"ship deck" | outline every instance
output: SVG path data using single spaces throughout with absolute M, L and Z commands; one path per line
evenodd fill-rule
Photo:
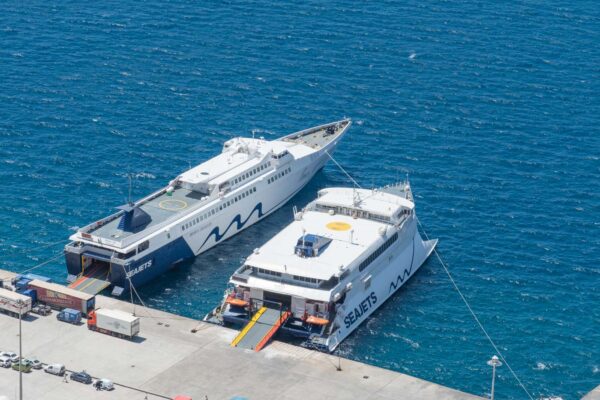
M 348 127 L 350 120 L 344 120 L 337 123 L 324 125 L 313 130 L 302 131 L 282 138 L 282 141 L 296 143 L 305 145 L 314 149 L 319 149 L 324 147 Z M 332 133 L 328 133 L 327 130 L 329 126 L 335 126 L 335 131 Z
M 107 223 L 89 232 L 91 234 L 98 237 L 110 240 L 119 241 L 123 239 L 145 230 L 151 231 L 153 227 L 159 225 L 168 220 L 178 216 L 186 214 L 194 206 L 202 202 L 203 194 L 182 188 L 176 188 L 170 196 L 164 193 L 142 204 L 140 208 L 151 216 L 151 222 L 141 230 L 137 232 L 126 232 L 118 229 L 120 217 L 115 218 Z

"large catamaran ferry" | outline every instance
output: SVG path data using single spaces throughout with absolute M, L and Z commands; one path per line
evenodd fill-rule
M 70 286 L 83 291 L 96 293 L 112 285 L 112 295 L 119 295 L 135 286 L 142 285 L 182 261 L 198 255 L 260 220 L 279 208 L 307 184 L 310 179 L 323 167 L 352 123 L 347 119 L 297 132 L 273 141 L 239 137 L 225 142 L 222 153 L 176 177 L 165 187 L 140 200 L 120 207 L 118 212 L 82 228 L 69 238 L 73 240 L 64 248 Z
M 320 191 L 318 198 L 296 215 L 293 222 L 247 258 L 242 266 L 231 277 L 222 304 L 206 317 L 206 321 L 245 326 L 231 344 L 259 351 L 278 331 L 303 339 L 304 344 L 331 352 L 379 307 L 415 274 L 434 249 L 437 240 L 423 240 L 418 230 L 413 196 L 408 182 L 375 190 L 344 188 L 329 188 Z

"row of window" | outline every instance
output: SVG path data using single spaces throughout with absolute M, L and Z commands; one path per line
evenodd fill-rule
M 256 192 L 256 187 L 252 187 L 234 197 L 226 202 L 224 202 L 217 208 L 208 211 L 202 215 L 197 217 L 181 226 L 182 231 L 184 231 L 203 221 L 204 220 L 222 210 L 230 206 L 253 193 Z
M 293 275 L 293 279 L 299 281 L 305 282 L 313 284 L 320 284 L 321 282 L 321 280 L 314 278 L 305 277 L 301 276 Z
M 370 264 L 380 255 L 386 250 L 396 241 L 398 237 L 398 233 L 394 233 L 391 237 L 366 259 L 359 264 L 359 271 L 362 271 Z
M 127 259 L 132 257 L 138 253 L 140 253 L 148 249 L 149 247 L 149 241 L 147 240 L 138 245 L 137 250 L 137 252 L 135 248 L 127 253 L 123 254 L 124 253 L 116 253 L 116 257 L 120 259 Z
M 268 270 L 261 268 L 252 267 L 253 272 L 257 272 L 263 274 L 275 276 L 280 277 L 283 275 L 279 272 L 273 271 L 272 270 Z
M 336 214 L 350 216 L 363 219 L 375 220 L 376 221 L 388 223 L 390 222 L 390 217 L 385 216 L 369 212 L 346 207 L 319 205 L 315 208 L 319 211 L 327 212 L 333 210 Z
M 289 167 L 284 170 L 278 173 L 272 177 L 268 179 L 268 182 L 269 184 L 282 177 L 290 173 L 291 171 L 291 167 Z
M 274 276 L 280 278 L 282 277 L 282 273 L 266 269 L 254 267 L 249 267 L 252 269 L 253 273 L 257 273 L 257 272 L 261 274 Z M 304 277 L 302 276 L 293 275 L 293 280 L 304 282 L 312 284 L 319 284 L 323 281 L 315 278 Z
M 286 150 L 283 151 L 283 152 L 277 155 L 273 155 L 273 158 L 278 159 L 282 158 L 283 157 L 288 154 L 290 153 Z
M 253 188 L 250 188 L 244 192 L 238 195 L 219 206 L 219 210 L 221 210 L 228 207 L 249 195 L 255 192 L 256 192 L 256 187 L 251 187 Z
M 262 171 L 267 168 L 271 166 L 271 162 L 269 161 L 267 162 L 262 164 L 236 178 L 233 180 L 233 184 L 237 184 L 240 183 Z

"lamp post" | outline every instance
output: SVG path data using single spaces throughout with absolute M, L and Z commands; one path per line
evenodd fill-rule
M 496 367 L 502 366 L 502 363 L 496 355 L 493 355 L 491 359 L 487 361 L 487 364 L 492 367 L 492 374 L 491 395 L 491 400 L 494 400 L 495 381 Z
M 23 367 L 22 360 L 23 360 L 22 355 L 22 323 L 21 325 L 22 319 L 22 312 L 23 302 L 20 298 L 17 302 L 19 309 L 19 359 L 18 363 L 19 371 L 19 399 L 22 400 L 23 398 L 22 375 L 22 365 Z

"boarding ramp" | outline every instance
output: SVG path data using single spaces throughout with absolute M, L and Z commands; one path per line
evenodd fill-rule
M 253 350 L 257 352 L 263 348 L 290 316 L 291 312 L 262 306 L 254 315 L 248 323 L 231 343 L 231 347 L 239 347 Z
M 103 265 L 97 264 L 90 267 L 82 274 L 79 275 L 68 287 L 85 293 L 94 295 L 99 293 L 110 285 L 110 281 L 108 279 L 109 270 Z

